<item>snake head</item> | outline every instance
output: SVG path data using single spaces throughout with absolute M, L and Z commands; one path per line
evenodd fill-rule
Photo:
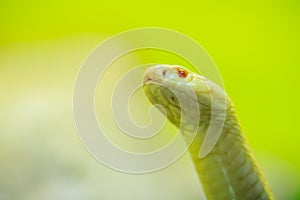
M 203 77 L 180 66 L 162 65 L 156 65 L 146 70 L 144 76 L 144 89 L 148 98 L 170 121 L 182 131 L 184 136 L 188 142 L 193 140 L 195 133 L 199 130 L 203 133 L 207 133 L 200 151 L 199 157 L 203 157 L 209 153 L 218 140 L 220 135 L 218 130 L 222 130 L 223 125 L 228 111 L 231 106 L 231 101 L 224 91 L 214 83 Z M 201 141 L 205 135 L 201 133 Z
M 191 127 L 198 127 L 199 112 L 198 105 L 197 97 L 191 86 L 190 81 L 193 77 L 192 73 L 186 69 L 179 66 L 161 65 L 157 65 L 147 69 L 144 75 L 144 89 L 147 96 L 151 103 L 155 105 L 161 105 L 156 107 L 163 112 L 172 123 L 179 127 L 180 123 L 184 121 L 187 126 L 192 121 L 196 121 L 195 126 Z
M 169 102 L 176 106 L 180 107 L 178 99 L 179 95 L 181 97 L 182 103 L 188 103 L 194 101 L 198 102 L 200 107 L 204 109 L 211 110 L 213 105 L 216 110 L 223 109 L 221 110 L 227 110 L 231 106 L 229 97 L 226 94 L 223 89 L 211 81 L 202 76 L 191 71 L 183 67 L 176 65 L 157 65 L 147 69 L 144 74 L 144 87 L 146 94 L 152 103 L 157 104 L 161 104 L 165 107 Z M 188 109 L 193 110 L 193 107 Z

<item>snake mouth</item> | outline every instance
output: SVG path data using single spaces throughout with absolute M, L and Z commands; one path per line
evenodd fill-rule
M 180 101 L 184 101 L 183 98 L 187 98 L 193 102 L 200 103 L 197 101 L 197 97 L 196 94 L 192 95 L 188 93 L 186 93 L 186 91 L 181 90 L 175 87 L 173 87 L 164 83 L 159 81 L 159 80 L 152 79 L 149 77 L 145 77 L 144 85 L 143 86 L 144 88 L 148 86 L 153 87 L 155 87 L 163 93 L 166 93 L 163 91 L 167 90 L 171 91 L 174 95 L 174 98 L 178 99 L 178 98 L 182 100 Z M 174 106 L 176 105 L 179 109 L 181 107 L 173 103 L 173 107 Z M 172 101 L 170 99 L 170 101 L 172 105 Z M 154 91 L 149 90 L 152 92 Z M 181 96 L 184 95 L 185 97 Z M 173 99 L 172 99 L 173 101 L 175 100 Z M 163 89 L 164 88 L 166 89 Z
M 144 78 L 143 82 L 143 86 L 147 85 L 148 84 L 156 84 L 163 85 L 165 84 L 161 81 L 156 79 L 157 78 L 153 78 L 149 75 L 146 75 Z

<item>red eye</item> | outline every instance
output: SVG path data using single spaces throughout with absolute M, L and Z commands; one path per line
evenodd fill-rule
M 176 67 L 176 69 L 178 73 L 179 77 L 183 78 L 187 77 L 188 73 L 188 71 L 182 68 Z

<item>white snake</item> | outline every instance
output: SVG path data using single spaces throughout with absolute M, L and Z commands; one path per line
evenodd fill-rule
M 199 110 L 200 116 L 198 121 L 197 134 L 189 149 L 194 165 L 208 200 L 238 200 L 273 199 L 273 195 L 267 183 L 250 150 L 239 123 L 236 116 L 232 102 L 222 89 L 212 82 L 203 77 L 184 68 L 179 66 L 163 65 L 159 65 L 149 68 L 144 75 L 144 89 L 147 96 L 154 105 L 161 104 L 165 110 L 164 113 L 171 122 L 181 130 L 187 142 L 191 139 L 189 133 L 192 129 L 187 128 L 190 120 L 194 118 L 195 109 Z M 219 138 L 204 158 L 198 155 L 203 142 L 209 126 L 211 117 L 213 103 L 217 110 L 224 107 L 224 125 L 221 130 Z M 224 104 L 218 108 L 218 98 L 223 99 Z M 188 88 L 194 92 L 194 97 L 187 92 Z M 191 102 L 198 102 L 197 108 Z M 183 101 L 185 109 L 181 107 Z M 186 117 L 182 117 L 183 111 Z

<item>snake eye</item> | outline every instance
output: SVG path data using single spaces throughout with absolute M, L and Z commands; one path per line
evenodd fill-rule
M 183 68 L 178 67 L 174 68 L 177 70 L 179 77 L 184 78 L 186 78 L 188 74 L 188 71 Z

